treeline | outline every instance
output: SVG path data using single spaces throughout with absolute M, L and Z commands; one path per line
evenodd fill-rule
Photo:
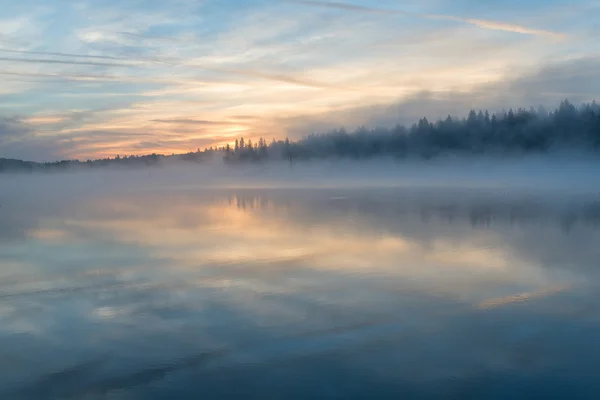
M 471 110 L 466 118 L 447 117 L 432 123 L 425 117 L 410 127 L 399 125 L 393 128 L 379 128 L 369 129 L 362 127 L 349 134 L 344 128 L 326 133 L 313 134 L 294 142 L 287 141 L 273 141 L 268 146 L 262 138 L 255 146 L 250 141 L 238 140 L 234 149 L 227 147 L 225 157 L 229 161 L 260 160 L 267 158 L 303 159 L 332 157 L 363 158 L 382 156 L 431 158 L 436 156 L 452 154 L 520 154 L 565 149 L 600 150 L 600 106 L 594 102 L 577 107 L 566 100 L 553 112 L 530 109 L 520 109 L 491 114 L 487 111 Z
M 208 148 L 202 151 L 199 148 L 197 151 L 184 154 L 163 155 L 159 154 L 120 156 L 91 160 L 82 161 L 78 160 L 64 160 L 52 162 L 45 162 L 41 163 L 12 159 L 0 158 L 0 172 L 29 172 L 42 171 L 46 172 L 61 171 L 66 169 L 87 168 L 91 169 L 110 166 L 137 167 L 157 166 L 162 165 L 165 160 L 182 161 L 190 161 L 201 162 L 213 157 L 214 154 L 220 151 L 224 151 L 224 147 L 220 149 Z
M 369 129 L 362 127 L 350 133 L 343 128 L 326 133 L 316 133 L 296 141 L 273 139 L 269 144 L 263 137 L 255 141 L 242 138 L 236 139 L 235 144 L 216 148 L 212 147 L 183 154 L 166 156 L 158 154 L 109 158 L 83 161 L 70 160 L 47 163 L 37 163 L 0 158 L 0 171 L 12 171 L 57 170 L 77 166 L 98 167 L 112 165 L 139 166 L 160 165 L 165 160 L 202 162 L 219 154 L 228 163 L 258 162 L 274 159 L 293 160 L 337 157 L 348 158 L 365 158 L 387 156 L 402 158 L 414 157 L 429 158 L 445 155 L 490 154 L 513 154 L 538 153 L 561 149 L 595 151 L 600 150 L 600 106 L 594 102 L 577 107 L 565 99 L 555 111 L 517 109 L 494 114 L 481 110 L 471 110 L 466 118 L 447 117 L 431 123 L 426 117 L 409 127 L 398 125 L 392 128 L 379 128 Z

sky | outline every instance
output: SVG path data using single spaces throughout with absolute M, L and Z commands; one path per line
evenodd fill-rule
M 466 114 L 471 107 L 497 110 L 520 107 L 555 106 L 565 97 L 576 103 L 600 98 L 600 0 L 508 0 L 504 1 L 470 0 L 345 0 L 338 2 L 299 0 L 55 0 L 22 0 L 5 4 L 0 13 L 0 157 L 40 161 L 151 153 L 172 154 L 231 143 L 238 137 L 294 138 L 339 127 L 384 126 L 413 122 L 420 117 L 434 118 Z

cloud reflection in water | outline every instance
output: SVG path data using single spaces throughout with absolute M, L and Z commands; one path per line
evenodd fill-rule
M 364 395 L 479 398 L 501 398 L 553 393 L 583 395 L 599 388 L 591 373 L 600 366 L 594 344 L 599 330 L 595 288 L 600 219 L 599 205 L 590 199 L 514 198 L 507 194 L 478 191 L 436 192 L 429 190 L 386 189 L 365 191 L 349 189 L 227 190 L 187 190 L 109 194 L 85 200 L 75 197 L 60 204 L 28 210 L 26 217 L 13 214 L 0 242 L 0 373 L 0 394 L 7 398 L 38 398 L 42 395 L 63 398 L 171 398 L 201 391 L 215 397 L 248 393 L 288 397 Z

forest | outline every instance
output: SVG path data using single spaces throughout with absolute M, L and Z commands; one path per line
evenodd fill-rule
M 600 147 L 600 106 L 594 102 L 577 107 L 565 99 L 555 111 L 517 109 L 491 114 L 487 111 L 470 111 L 467 117 L 461 118 L 446 117 L 433 123 L 424 117 L 410 127 L 399 125 L 392 128 L 369 128 L 361 127 L 352 132 L 347 132 L 344 128 L 325 133 L 315 133 L 296 141 L 273 141 L 269 144 L 262 138 L 254 145 L 250 140 L 238 139 L 233 149 L 228 146 L 224 149 L 226 160 L 232 161 L 261 160 L 267 158 L 303 159 L 332 157 L 363 158 L 382 156 L 430 158 L 443 155 L 494 154 L 518 154 L 566 150 L 598 151 Z

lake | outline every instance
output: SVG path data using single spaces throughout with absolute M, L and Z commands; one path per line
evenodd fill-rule
M 244 398 L 387 398 L 450 399 L 599 398 L 600 394 L 600 314 L 598 288 L 600 273 L 600 198 L 591 195 L 493 189 L 373 188 L 204 189 L 196 187 L 170 187 L 50 197 L 5 198 L 0 207 L 0 399 L 107 399 Z

